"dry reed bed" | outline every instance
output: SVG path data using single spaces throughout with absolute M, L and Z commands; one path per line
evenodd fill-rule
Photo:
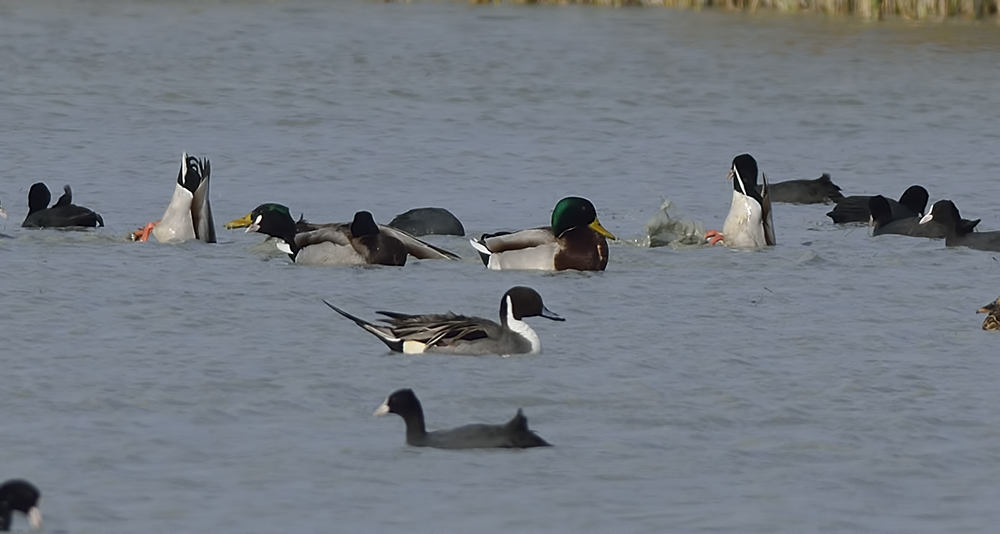
M 811 11 L 837 15 L 853 15 L 869 19 L 881 19 L 895 17 L 911 19 L 942 19 L 950 17 L 1000 20 L 998 13 L 998 0 L 469 0 L 473 3 L 490 3 L 547 4 L 559 5 L 570 4 L 595 5 L 619 7 L 628 6 L 660 6 L 695 9 L 708 8 L 719 8 L 727 10 L 756 11 L 760 9 L 771 9 L 779 11 Z

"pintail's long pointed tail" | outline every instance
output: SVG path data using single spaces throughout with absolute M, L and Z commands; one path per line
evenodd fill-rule
M 386 345 L 391 350 L 395 352 L 403 352 L 403 340 L 393 336 L 387 327 L 380 327 L 353 315 L 343 310 L 338 308 L 327 301 L 323 300 L 326 305 L 341 315 L 355 322 L 358 326 L 371 333 Z

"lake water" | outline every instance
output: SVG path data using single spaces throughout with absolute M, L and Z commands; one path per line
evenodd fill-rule
M 778 247 L 760 252 L 613 245 L 606 273 L 546 273 L 486 271 L 462 237 L 430 239 L 468 258 L 463 262 L 413 261 L 404 268 L 308 268 L 267 252 L 258 235 L 220 229 L 218 245 L 130 243 L 125 235 L 164 212 L 183 150 L 213 161 L 212 202 L 218 225 L 272 200 L 319 222 L 348 220 L 362 208 L 383 222 L 414 206 L 446 206 L 474 233 L 546 224 L 555 201 L 570 194 L 592 198 L 605 227 L 624 239 L 642 238 L 644 222 L 669 198 L 678 214 L 720 229 L 732 194 L 725 177 L 734 154 L 751 152 L 771 181 L 831 175 L 846 193 L 896 195 L 918 182 L 991 230 L 999 228 L 997 171 L 1000 34 L 992 24 L 878 22 L 808 16 L 572 7 L 471 6 L 461 2 L 209 2 L 165 1 L 6 2 L 0 5 L 0 198 L 11 217 L 0 224 L 0 309 L 3 324 L 0 478 L 26 477 L 41 487 L 47 532 L 739 532 L 993 532 L 1000 521 L 1000 364 L 996 336 L 982 331 L 975 310 L 1000 294 L 998 255 L 897 236 L 870 237 L 866 227 L 837 227 L 824 215 L 830 206 L 775 206 Z M 567 322 L 530 321 L 543 341 L 542 355 L 514 358 L 392 355 L 373 337 L 322 305 L 325 298 L 365 318 L 381 308 L 414 313 L 446 310 L 495 318 L 501 293 L 513 285 L 532 285 Z M 423 402 L 430 428 L 506 420 L 523 406 L 533 428 L 556 447 L 529 451 L 445 451 L 408 448 L 399 417 L 370 417 L 388 392 L 411 386 Z M 76 202 L 101 212 L 108 226 L 91 232 L 22 231 L 28 187 L 38 180 L 73 186 Z

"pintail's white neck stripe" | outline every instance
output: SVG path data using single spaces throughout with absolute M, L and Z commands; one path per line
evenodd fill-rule
M 506 326 L 512 331 L 528 340 L 531 346 L 530 353 L 534 354 L 540 352 L 541 348 L 540 339 L 534 330 L 526 323 L 514 317 L 512 300 L 509 295 L 505 297 L 506 311 Z

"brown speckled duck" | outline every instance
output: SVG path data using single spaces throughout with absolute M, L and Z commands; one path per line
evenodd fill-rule
M 1000 330 L 1000 296 L 996 300 L 980 308 L 977 313 L 986 313 L 988 314 L 982 325 L 982 330 Z

